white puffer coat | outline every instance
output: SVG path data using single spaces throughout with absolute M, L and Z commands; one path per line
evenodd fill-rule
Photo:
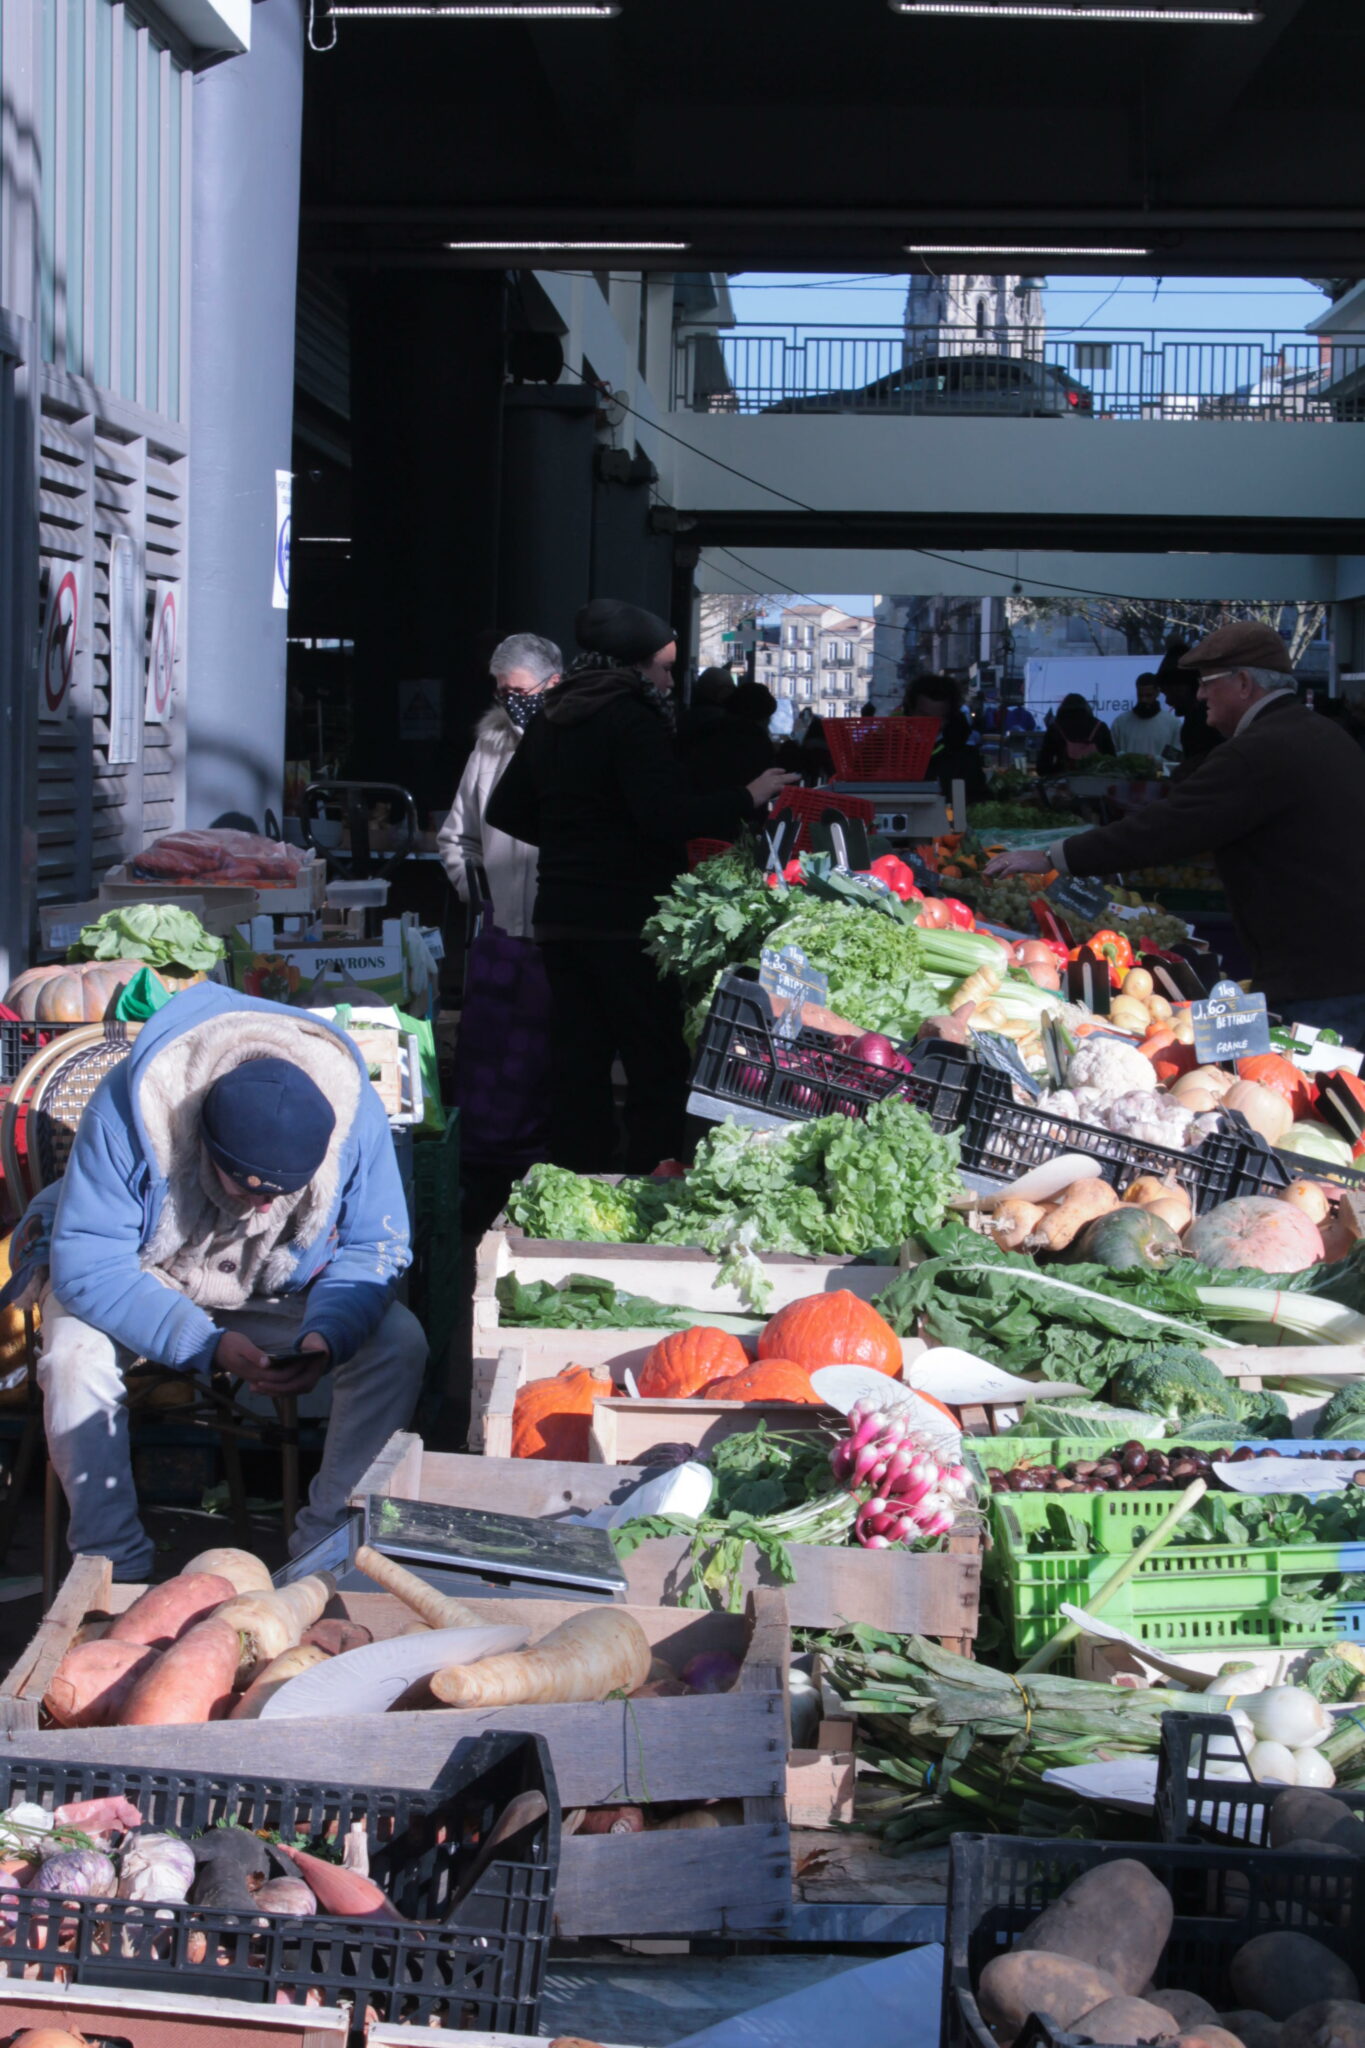
M 462 902 L 469 899 L 466 863 L 481 862 L 487 876 L 496 926 L 511 936 L 530 939 L 537 884 L 538 849 L 486 825 L 484 816 L 491 793 L 515 751 L 521 734 L 498 703 L 487 710 L 476 729 L 476 740 L 437 843 L 449 879 Z

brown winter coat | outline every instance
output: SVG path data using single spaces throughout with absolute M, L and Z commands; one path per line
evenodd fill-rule
M 1275 1009 L 1303 1000 L 1365 993 L 1365 946 L 1359 933 L 1365 902 L 1365 754 L 1338 726 L 1286 694 L 1267 703 L 1243 733 L 1214 750 L 1166 798 L 1111 824 L 1064 840 L 1066 868 L 1076 875 L 1109 875 L 1209 854 L 1226 889 L 1234 920 L 1252 958 L 1252 986 L 1263 991 Z

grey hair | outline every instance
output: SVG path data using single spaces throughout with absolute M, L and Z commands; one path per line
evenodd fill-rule
M 1292 673 L 1265 668 L 1245 667 L 1241 671 L 1250 678 L 1259 689 L 1268 693 L 1291 691 L 1296 689 L 1296 679 Z
M 514 669 L 526 669 L 542 684 L 552 676 L 563 672 L 563 658 L 560 648 L 548 639 L 532 633 L 517 633 L 504 638 L 495 649 L 489 661 L 489 671 L 496 676 L 504 676 Z

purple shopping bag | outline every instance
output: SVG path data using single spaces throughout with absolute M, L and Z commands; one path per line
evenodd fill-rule
M 539 949 L 532 940 L 510 937 L 484 918 L 469 945 L 464 1002 L 456 1048 L 453 1098 L 459 1111 L 461 1155 L 472 1163 L 521 1170 L 547 1156 L 550 1099 L 550 992 Z

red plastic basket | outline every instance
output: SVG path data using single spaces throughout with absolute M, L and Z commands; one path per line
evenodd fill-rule
M 698 838 L 687 841 L 686 850 L 689 870 L 694 870 L 705 862 L 732 849 L 732 843 L 709 838 Z
M 801 820 L 801 828 L 795 843 L 795 852 L 807 850 L 810 845 L 809 825 L 819 822 L 826 811 L 833 809 L 871 829 L 875 819 L 874 806 L 867 800 L 825 787 L 810 789 L 794 786 L 780 791 L 774 803 L 774 814 L 788 808 Z
M 891 717 L 864 719 L 825 719 L 822 731 L 839 779 L 858 781 L 919 781 L 925 777 L 940 727 L 939 720 L 916 717 Z

